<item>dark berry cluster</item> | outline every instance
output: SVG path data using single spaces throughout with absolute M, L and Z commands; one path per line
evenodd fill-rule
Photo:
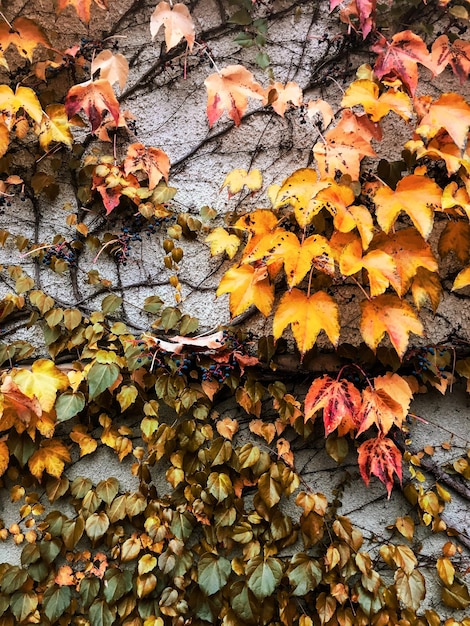
M 53 259 L 60 259 L 64 261 L 71 266 L 76 266 L 77 259 L 76 254 L 71 244 L 75 241 L 74 239 L 70 242 L 64 241 L 60 243 L 48 247 L 45 253 L 42 258 L 42 263 L 48 266 L 50 266 Z
M 446 379 L 447 378 L 445 362 L 446 350 L 436 349 L 433 345 L 419 350 L 412 351 L 414 367 L 412 371 L 412 375 L 419 375 L 427 373 Z

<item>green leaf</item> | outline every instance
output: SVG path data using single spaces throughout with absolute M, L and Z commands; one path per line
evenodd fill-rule
M 42 541 L 39 546 L 41 557 L 48 565 L 52 564 L 52 563 L 59 554 L 62 546 L 62 542 L 59 538 L 55 538 L 50 541 Z
M 98 396 L 116 382 L 120 372 L 118 365 L 114 363 L 104 364 L 94 362 L 88 373 L 89 396 L 89 400 L 92 400 Z
M 260 68 L 264 70 L 272 63 L 268 54 L 264 52 L 258 52 L 258 53 L 255 58 L 255 61 Z
M 55 404 L 55 408 L 57 415 L 57 421 L 58 423 L 69 420 L 83 410 L 85 406 L 85 398 L 83 392 L 78 392 L 66 391 L 58 397 Z
M 122 297 L 118 296 L 114 294 L 110 294 L 104 298 L 101 304 L 101 308 L 102 312 L 106 315 L 115 312 L 121 305 L 123 300 Z
M 239 10 L 229 18 L 228 22 L 242 26 L 250 25 L 253 21 L 250 13 L 245 9 L 243 8 Z
M 223 588 L 226 584 L 229 578 L 231 571 L 231 565 L 229 561 L 222 557 L 218 557 L 213 554 L 206 554 L 199 560 L 198 567 L 198 583 L 199 585 L 206 595 L 213 595 Z
M 27 571 L 17 566 L 10 566 L 8 570 L 4 573 L 1 582 L 2 591 L 7 594 L 11 594 L 18 590 L 28 579 L 28 575 Z
M 72 481 L 71 488 L 71 493 L 73 497 L 79 499 L 83 499 L 86 494 L 91 490 L 92 486 L 92 481 L 88 478 L 83 477 L 79 476 Z
M 35 611 L 38 604 L 38 599 L 37 594 L 31 591 L 25 592 L 21 592 L 17 591 L 11 598 L 11 602 L 10 607 L 13 614 L 19 622 L 23 621 L 29 614 Z
M 265 558 L 258 556 L 250 560 L 247 565 L 246 571 L 248 576 L 247 581 L 248 587 L 254 594 L 258 600 L 262 600 L 272 594 L 281 581 L 283 574 L 283 569 L 280 561 L 272 557 Z
M 254 38 L 250 34 L 241 32 L 233 40 L 233 42 L 244 48 L 248 48 L 253 46 L 255 42 L 254 43 Z
M 112 626 L 114 620 L 115 608 L 113 614 L 104 600 L 96 600 L 90 607 L 88 615 L 91 626 Z
M 113 501 L 117 494 L 119 489 L 119 481 L 114 477 L 110 477 L 99 482 L 96 487 L 96 492 L 99 497 L 107 504 L 109 504 Z
M 108 604 L 115 604 L 122 596 L 131 591 L 133 582 L 132 579 L 132 572 L 128 570 L 122 571 L 116 568 L 111 568 L 106 571 L 104 578 L 105 582 L 104 594 L 104 598 Z
M 48 619 L 52 622 L 54 622 L 67 610 L 71 603 L 71 587 L 65 586 L 60 587 L 55 585 L 46 590 L 43 597 L 43 601 L 44 611 Z
M 94 576 L 89 578 L 84 578 L 81 580 L 79 590 L 81 601 L 83 604 L 84 608 L 88 608 L 96 598 L 99 594 L 100 586 L 100 579 Z
M 169 332 L 168 331 L 175 328 L 178 323 L 181 319 L 182 315 L 179 309 L 172 307 L 167 307 L 162 311 L 161 318 L 161 324 L 165 331 Z
M 309 557 L 303 553 L 298 553 L 293 556 L 287 573 L 289 581 L 293 588 L 292 595 L 304 597 L 310 591 L 316 588 L 320 583 L 322 579 L 322 569 L 318 561 Z
M 259 604 L 253 594 L 244 583 L 240 581 L 231 586 L 230 593 L 231 606 L 236 615 L 244 622 L 251 624 L 255 624 L 259 623 L 259 615 L 260 611 Z

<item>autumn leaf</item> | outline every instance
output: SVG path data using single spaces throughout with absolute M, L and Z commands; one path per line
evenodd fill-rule
M 40 145 L 43 150 L 47 151 L 51 142 L 56 141 L 71 147 L 73 143 L 73 137 L 70 128 L 70 123 L 64 105 L 58 104 L 52 104 L 47 106 L 42 119 L 38 127 L 38 133 Z
M 422 39 L 410 30 L 406 30 L 395 34 L 390 43 L 383 35 L 379 35 L 379 39 L 372 47 L 372 51 L 378 55 L 374 68 L 375 73 L 380 80 L 384 77 L 391 78 L 398 77 L 408 89 L 413 96 L 417 87 L 418 77 L 417 62 L 432 70 L 432 62 L 426 45 Z
M 358 389 L 350 382 L 344 379 L 335 380 L 327 375 L 322 377 L 315 379 L 308 391 L 305 400 L 305 421 L 311 420 L 320 409 L 323 409 L 323 419 L 326 437 L 338 428 L 340 432 L 340 436 L 356 428 L 358 423 L 357 417 L 361 404 L 361 395 Z
M 307 116 L 313 119 L 314 123 L 318 123 L 317 120 L 321 122 L 320 126 L 326 129 L 334 118 L 334 113 L 330 103 L 320 99 L 315 101 L 309 101 L 307 105 Z
M 35 451 L 29 459 L 28 465 L 31 472 L 40 482 L 44 471 L 57 478 L 61 476 L 66 462 L 70 462 L 71 458 L 67 447 L 58 439 L 42 440 L 39 449 Z
M 411 306 L 405 301 L 393 295 L 384 294 L 372 299 L 361 302 L 362 315 L 360 325 L 361 334 L 366 344 L 375 351 L 386 332 L 393 346 L 401 359 L 407 349 L 409 338 L 409 333 L 412 332 L 418 335 L 423 335 L 424 329 Z
M 445 129 L 450 136 L 462 152 L 467 144 L 467 137 L 470 126 L 470 106 L 461 95 L 453 93 L 446 93 L 441 95 L 439 99 L 430 104 L 428 111 L 421 120 L 416 132 L 427 140 L 432 139 L 441 129 Z
M 215 294 L 219 296 L 225 293 L 230 293 L 230 310 L 232 317 L 236 317 L 245 311 L 249 306 L 254 305 L 267 317 L 271 311 L 274 300 L 274 287 L 269 280 L 266 267 L 262 266 L 256 269 L 250 265 L 243 265 L 237 268 L 230 268 L 224 275 Z
M 210 244 L 211 254 L 213 256 L 223 253 L 226 253 L 231 260 L 235 255 L 240 245 L 240 239 L 235 234 L 231 234 L 221 227 L 217 227 L 206 237 L 205 241 Z
M 384 437 L 378 437 L 367 440 L 358 447 L 358 462 L 361 475 L 367 486 L 369 484 L 371 475 L 376 476 L 379 480 L 385 484 L 389 499 L 393 486 L 393 475 L 396 474 L 401 484 L 402 476 L 402 455 L 391 439 Z
M 21 56 L 32 62 L 33 58 L 33 53 L 37 46 L 40 45 L 50 48 L 50 44 L 48 39 L 42 28 L 34 21 L 20 16 L 13 21 L 11 30 L 8 23 L 4 20 L 0 25 L 0 64 L 8 70 L 8 66 L 1 53 L 7 50 L 10 45 L 14 45 Z
M 419 268 L 422 267 L 432 272 L 438 272 L 438 264 L 429 245 L 414 228 L 409 228 L 400 230 L 392 234 L 380 233 L 373 238 L 370 246 L 370 250 L 380 250 L 390 255 L 394 260 L 401 283 L 401 285 L 398 295 L 403 296 L 409 288 L 414 277 L 417 273 Z
M 90 14 L 91 0 L 56 0 L 57 10 L 58 13 L 62 12 L 67 6 L 72 6 L 76 11 L 79 18 L 82 22 L 89 23 L 90 19 Z M 108 0 L 94 0 L 97 6 L 102 9 L 108 9 Z
M 367 79 L 360 79 L 355 81 L 349 86 L 344 95 L 341 104 L 344 107 L 351 107 L 359 105 L 363 106 L 364 110 L 370 117 L 373 122 L 378 122 L 391 111 L 395 112 L 406 121 L 410 120 L 413 114 L 411 101 L 408 95 L 402 91 L 390 89 L 379 95 L 379 86 L 371 80 Z
M 57 392 L 66 389 L 69 385 L 68 377 L 49 360 L 43 359 L 38 359 L 32 364 L 31 371 L 24 369 L 16 369 L 12 371 L 12 378 L 22 392 L 30 398 L 37 398 L 43 411 L 48 412 L 52 410 L 55 402 Z
M 117 81 L 122 92 L 125 85 L 129 70 L 128 60 L 121 54 L 114 54 L 109 50 L 102 50 L 99 54 L 92 59 L 91 66 L 91 73 L 92 77 L 98 70 L 100 78 L 106 80 L 113 86 Z
M 250 254 L 254 252 L 259 244 L 266 235 L 274 233 L 279 220 L 277 216 L 270 210 L 259 209 L 240 217 L 234 225 L 237 229 L 246 230 L 249 234 L 248 241 L 245 246 L 244 255 L 244 260 Z
M 241 123 L 241 119 L 246 110 L 248 102 L 248 97 L 263 100 L 265 93 L 264 89 L 256 82 L 251 72 L 241 65 L 232 65 L 223 69 L 219 72 L 210 75 L 204 82 L 208 92 L 207 114 L 210 128 L 218 120 L 225 110 L 237 127 Z
M 321 290 L 310 296 L 295 288 L 284 294 L 275 313 L 273 323 L 273 330 L 274 338 L 278 339 L 287 326 L 291 325 L 292 332 L 298 348 L 302 355 L 313 347 L 321 330 L 325 331 L 331 342 L 336 346 L 339 340 L 340 329 L 339 324 L 339 314 L 338 305 L 331 296 Z
M 0 476 L 2 476 L 8 468 L 9 466 L 9 458 L 10 456 L 8 447 L 4 441 L 0 441 Z
M 441 206 L 442 189 L 435 182 L 426 176 L 410 175 L 400 180 L 395 190 L 387 186 L 381 187 L 373 197 L 377 208 L 376 213 L 377 221 L 384 232 L 388 233 L 392 228 L 400 212 L 404 210 L 409 216 L 413 223 L 424 239 L 428 238 L 432 230 L 435 210 L 439 210 Z
M 109 81 L 101 79 L 94 81 L 90 81 L 72 86 L 67 94 L 65 102 L 65 107 L 68 117 L 70 118 L 81 110 L 85 112 L 92 126 L 92 132 L 95 132 L 99 127 L 102 121 L 104 113 L 108 111 L 112 116 L 116 126 L 119 124 L 120 114 L 119 104 Z
M 371 426 L 375 425 L 379 431 L 380 436 L 385 436 L 395 424 L 400 429 L 404 418 L 402 405 L 393 398 L 383 389 L 366 388 L 363 392 L 363 399 L 361 409 L 357 417 L 359 424 L 357 436 L 368 430 Z
M 447 35 L 443 34 L 438 37 L 433 43 L 431 51 L 431 60 L 433 67 L 433 71 L 435 75 L 440 75 L 449 64 L 454 73 L 459 79 L 461 84 L 465 82 L 470 72 L 470 43 L 456 38 L 452 43 L 449 39 Z
M 470 266 L 467 267 L 460 271 L 455 279 L 452 287 L 452 291 L 464 288 L 470 284 Z
M 320 191 L 330 186 L 333 182 L 329 180 L 318 180 L 318 173 L 312 168 L 302 168 L 297 170 L 287 178 L 283 182 L 277 193 L 273 204 L 274 208 L 280 208 L 289 203 L 294 209 L 294 213 L 298 224 L 302 227 L 307 226 L 312 220 L 314 216 L 320 212 L 324 204 L 316 202 L 316 197 Z
M 70 439 L 79 445 L 80 451 L 80 458 L 95 451 L 97 447 L 98 443 L 87 431 L 87 426 L 82 424 L 75 425 L 70 434 Z
M 8 127 L 3 122 L 0 117 L 0 158 L 4 156 L 8 149 L 9 145 L 10 137 L 10 133 Z
M 470 225 L 468 222 L 458 221 L 448 221 L 439 238 L 438 251 L 441 258 L 445 258 L 450 252 L 454 252 L 458 260 L 463 264 L 468 262 L 470 254 Z
M 228 187 L 229 198 L 238 193 L 246 186 L 251 191 L 258 191 L 262 185 L 262 175 L 259 169 L 252 170 L 248 173 L 245 169 L 234 169 L 225 178 L 221 188 Z
M 165 40 L 167 51 L 176 46 L 183 37 L 186 40 L 189 50 L 192 51 L 195 39 L 195 29 L 193 21 L 188 9 L 183 3 L 177 3 L 171 5 L 162 0 L 156 7 L 151 17 L 150 23 L 150 27 L 152 39 L 154 39 L 163 24 L 165 31 Z
M 126 175 L 140 171 L 144 171 L 147 175 L 149 182 L 148 186 L 150 190 L 154 189 L 163 177 L 167 183 L 170 169 L 170 161 L 168 155 L 161 149 L 151 147 L 147 149 L 142 143 L 135 143 L 128 146 L 127 155 L 123 163 L 124 171 Z
M 425 268 L 419 266 L 413 279 L 411 287 L 411 290 L 414 303 L 418 311 L 429 301 L 431 305 L 433 312 L 436 313 L 438 307 L 442 296 L 442 287 L 439 275 L 437 272 L 431 272 Z
M 0 431 L 7 430 L 14 426 L 18 432 L 28 427 L 34 415 L 38 417 L 42 415 L 42 408 L 36 396 L 30 397 L 21 391 L 21 390 L 10 375 L 7 375 L 0 388 L 0 404 L 1 408 L 0 425 Z
M 270 104 L 275 112 L 283 118 L 288 107 L 289 103 L 293 106 L 297 107 L 301 106 L 303 98 L 302 90 L 297 83 L 290 81 L 284 85 L 277 81 L 267 88 L 263 104 Z
M 20 86 L 17 87 L 15 92 L 7 85 L 0 85 L 0 111 L 5 112 L 14 118 L 17 112 L 22 108 L 38 125 L 41 121 L 43 116 L 43 111 L 36 94 L 31 88 Z

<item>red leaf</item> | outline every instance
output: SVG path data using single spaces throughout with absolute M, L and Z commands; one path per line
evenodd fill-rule
M 367 486 L 370 480 L 371 475 L 375 476 L 385 484 L 389 499 L 393 486 L 393 475 L 395 472 L 401 484 L 402 478 L 402 457 L 401 453 L 391 439 L 384 437 L 378 437 L 365 441 L 358 449 L 358 462 L 361 475 Z
M 105 111 L 109 111 L 113 118 L 116 125 L 119 124 L 120 111 L 119 104 L 109 81 L 100 79 L 96 81 L 83 83 L 73 86 L 68 93 L 65 102 L 65 106 L 67 114 L 70 118 L 80 110 L 84 110 L 91 123 L 93 133 L 97 130 L 101 123 Z
M 341 431 L 340 436 L 357 427 L 358 422 L 357 417 L 361 404 L 361 395 L 357 388 L 351 383 L 343 379 L 339 380 L 335 380 L 326 375 L 321 378 L 317 378 L 310 387 L 305 400 L 305 421 L 311 419 L 316 412 L 323 408 L 323 417 L 326 437 L 337 428 Z

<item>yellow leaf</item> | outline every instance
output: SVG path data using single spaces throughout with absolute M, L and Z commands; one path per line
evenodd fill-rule
M 224 253 L 231 259 L 235 256 L 240 244 L 240 240 L 235 234 L 229 234 L 223 227 L 217 227 L 207 236 L 205 241 L 210 244 L 211 254 L 213 256 Z
M 8 447 L 4 441 L 0 441 L 0 476 L 2 476 L 8 468 L 9 464 L 9 451 Z
M 59 439 L 43 440 L 38 450 L 33 453 L 28 462 L 31 473 L 40 481 L 41 481 L 44 470 L 52 476 L 59 478 L 63 471 L 66 462 L 70 462 L 71 458 L 68 450 Z
M 39 124 L 43 116 L 43 111 L 36 94 L 31 88 L 20 86 L 17 87 L 15 93 L 6 85 L 0 85 L 0 110 L 8 112 L 9 114 L 13 116 L 22 108 L 35 122 Z
M 52 104 L 47 107 L 38 129 L 39 141 L 42 149 L 47 151 L 51 142 L 56 141 L 71 147 L 73 143 L 73 137 L 70 128 L 70 124 L 63 104 Z
M 367 345 L 375 351 L 386 332 L 393 346 L 397 352 L 400 358 L 402 358 L 408 346 L 409 332 L 422 336 L 424 329 L 411 306 L 406 302 L 393 295 L 384 294 L 370 300 L 366 300 L 361 303 L 362 314 L 360 326 L 361 333 Z
M 469 266 L 460 271 L 456 278 L 452 287 L 452 291 L 466 287 L 470 284 L 470 266 Z
M 0 118 L 0 158 L 7 152 L 9 144 L 9 130 L 7 127 Z
M 262 175 L 259 169 L 252 170 L 248 173 L 245 169 L 233 169 L 226 177 L 221 187 L 229 186 L 229 195 L 230 197 L 240 192 L 244 186 L 248 187 L 251 191 L 258 191 L 262 185 Z
M 92 436 L 87 433 L 87 426 L 79 424 L 79 425 L 74 426 L 70 434 L 70 439 L 79 445 L 80 449 L 80 458 L 95 451 L 97 447 L 97 442 Z
M 329 295 L 322 291 L 309 296 L 295 287 L 292 291 L 284 294 L 275 313 L 273 323 L 273 332 L 275 339 L 279 338 L 286 327 L 290 325 L 299 350 L 302 355 L 308 350 L 312 348 L 320 332 L 324 330 L 332 343 L 336 346 L 338 342 L 340 333 L 338 305 Z
M 39 359 L 33 363 L 31 371 L 24 369 L 15 369 L 12 373 L 12 377 L 22 392 L 30 398 L 37 397 L 43 411 L 48 412 L 52 410 L 55 402 L 57 391 L 66 389 L 69 385 L 69 380 L 66 374 L 57 368 L 52 361 L 44 359 Z
M 322 190 L 330 186 L 331 181 L 318 181 L 318 176 L 315 170 L 311 168 L 303 168 L 296 171 L 284 181 L 277 194 L 274 204 L 274 208 L 279 208 L 289 204 L 294 208 L 295 216 L 298 223 L 301 227 L 307 226 L 315 215 L 320 212 L 324 205 L 320 203 L 316 202 L 316 196 Z
M 244 312 L 249 306 L 254 305 L 260 310 L 263 315 L 268 316 L 271 311 L 274 299 L 274 287 L 269 280 L 266 267 L 261 267 L 256 269 L 249 265 L 243 265 L 237 268 L 230 268 L 224 275 L 220 283 L 216 293 L 217 297 L 225 293 L 230 293 L 230 311 L 233 318 Z

